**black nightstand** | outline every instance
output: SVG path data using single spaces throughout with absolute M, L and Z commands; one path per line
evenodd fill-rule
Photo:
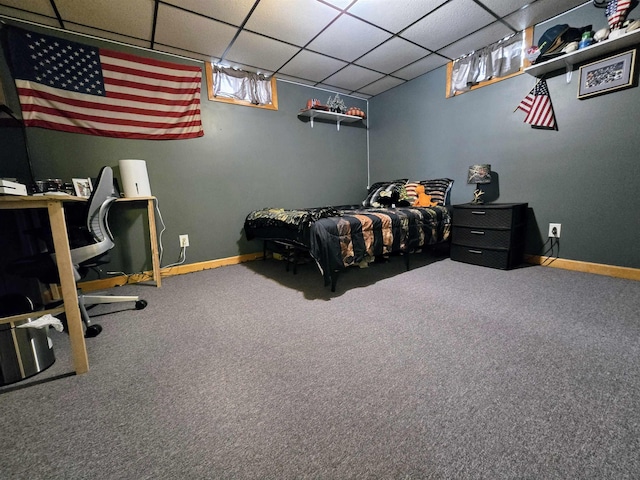
M 527 213 L 527 203 L 493 203 L 491 204 L 462 204 L 453 206 L 452 227 L 452 240 L 450 256 L 452 260 L 500 269 L 510 269 L 523 262 Z

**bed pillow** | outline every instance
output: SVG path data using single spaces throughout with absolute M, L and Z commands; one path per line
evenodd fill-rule
M 410 205 L 414 204 L 418 197 L 418 195 L 416 189 L 419 183 L 417 182 L 409 182 L 405 184 L 406 198 Z
M 407 179 L 398 179 L 393 181 L 377 182 L 371 185 L 369 188 L 367 196 L 363 201 L 362 204 L 363 207 L 373 207 L 379 204 L 380 193 L 384 191 L 391 192 L 396 192 L 399 194 L 401 188 L 407 181 Z
M 454 181 L 448 178 L 440 178 L 438 179 L 422 180 L 417 183 L 424 185 L 426 194 L 431 196 L 432 200 L 436 202 L 440 206 L 446 205 L 450 203 L 449 196 L 452 185 Z

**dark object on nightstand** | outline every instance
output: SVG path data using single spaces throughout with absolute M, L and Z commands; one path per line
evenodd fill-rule
M 452 242 L 450 256 L 452 260 L 500 269 L 510 269 L 522 263 L 524 251 L 527 210 L 528 203 L 494 203 L 485 205 L 462 204 L 453 206 L 452 229 Z
M 469 184 L 476 184 L 476 189 L 474 193 L 474 198 L 471 204 L 483 204 L 484 200 L 480 197 L 486 193 L 478 187 L 478 185 L 491 183 L 491 164 L 478 164 L 469 166 L 467 182 Z

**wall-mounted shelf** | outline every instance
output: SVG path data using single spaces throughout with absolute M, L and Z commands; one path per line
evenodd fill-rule
M 315 109 L 304 109 L 299 112 L 298 116 L 302 117 L 306 117 L 310 118 L 310 124 L 313 129 L 315 118 L 333 121 L 335 121 L 339 132 L 341 123 L 352 123 L 362 119 L 362 117 L 321 110 Z
M 625 34 L 617 38 L 603 41 L 582 49 L 571 52 L 551 60 L 530 66 L 523 71 L 533 76 L 538 77 L 550 72 L 573 66 L 604 55 L 618 51 L 630 46 L 640 44 L 640 29 Z

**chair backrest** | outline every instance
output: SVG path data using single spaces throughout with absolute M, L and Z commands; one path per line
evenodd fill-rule
M 111 167 L 106 166 L 101 169 L 88 202 L 86 226 L 95 243 L 92 243 L 85 246 L 75 248 L 71 250 L 71 257 L 74 265 L 79 265 L 102 255 L 115 246 L 113 236 L 108 226 L 108 215 L 110 207 L 114 201 L 118 198 L 114 190 L 113 173 Z

